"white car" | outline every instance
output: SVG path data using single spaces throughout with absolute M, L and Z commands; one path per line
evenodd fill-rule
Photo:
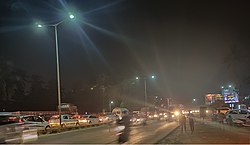
M 245 122 L 247 118 L 247 116 L 248 118 L 250 114 L 250 110 L 246 109 L 232 109 L 234 110 L 230 110 L 226 112 L 226 119 L 228 123 L 231 118 L 233 122 L 233 123 L 240 124 L 242 123 L 240 122 Z
M 99 124 L 101 122 L 97 116 L 93 115 L 83 115 L 83 119 L 84 117 L 86 119 L 88 124 Z
M 41 131 L 45 133 L 47 133 L 50 128 L 50 124 L 41 117 L 36 115 L 26 115 L 24 116 L 20 116 L 19 123 L 23 123 L 25 127 L 32 129 L 37 129 L 37 131 Z

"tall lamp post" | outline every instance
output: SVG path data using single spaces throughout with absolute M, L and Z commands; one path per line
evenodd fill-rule
M 58 42 L 58 26 L 66 20 L 68 19 L 66 18 L 55 24 L 46 25 L 38 24 L 37 25 L 38 28 L 47 27 L 52 27 L 54 28 L 55 40 L 56 57 L 56 62 L 57 78 L 57 89 L 58 105 L 58 109 L 59 115 L 60 125 L 61 127 L 61 93 L 60 89 L 61 91 L 60 84 L 60 72 L 59 57 Z M 69 17 L 70 19 L 74 19 L 76 17 L 72 14 L 70 14 Z
M 109 110 L 111 113 L 112 109 L 112 104 L 115 102 L 111 101 L 109 103 Z
M 147 77 L 141 77 L 143 78 L 136 77 L 136 81 L 137 80 L 141 79 L 144 80 L 144 107 L 148 106 L 147 105 Z M 155 79 L 155 76 L 153 75 L 150 77 L 153 79 Z

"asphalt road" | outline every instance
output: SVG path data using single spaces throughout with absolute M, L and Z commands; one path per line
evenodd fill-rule
M 39 136 L 38 140 L 34 142 L 29 143 L 36 144 L 82 144 L 86 143 L 91 144 L 112 144 L 117 143 L 117 137 L 113 131 L 113 128 L 109 128 L 107 125 L 102 125 L 104 126 L 99 126 L 70 131 L 59 133 Z M 156 142 L 164 137 L 175 128 L 179 125 L 177 122 L 155 121 L 149 121 L 146 126 L 135 126 L 131 127 L 130 137 L 128 142 L 126 142 L 130 144 L 143 143 L 156 143 Z

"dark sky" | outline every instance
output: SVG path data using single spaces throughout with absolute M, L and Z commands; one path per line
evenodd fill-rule
M 13 61 L 16 66 L 25 70 L 31 74 L 39 74 L 46 78 L 54 78 L 56 74 L 55 63 L 55 54 L 54 35 L 53 28 L 49 28 L 40 30 L 34 28 L 35 22 L 39 21 L 45 24 L 51 24 L 64 19 L 69 11 L 76 13 L 76 18 L 74 22 L 70 21 L 66 21 L 58 27 L 58 31 L 60 58 L 62 84 L 69 88 L 75 83 L 80 80 L 84 81 L 103 73 L 110 75 L 119 81 L 119 79 L 136 76 L 138 71 L 142 74 L 155 74 L 157 77 L 157 90 L 156 94 L 173 97 L 181 103 L 191 102 L 192 98 L 202 99 L 206 93 L 213 92 L 218 93 L 221 84 L 232 83 L 232 81 L 223 60 L 227 53 L 228 49 L 234 45 L 245 47 L 249 47 L 250 29 L 250 25 L 249 16 L 250 12 L 248 0 L 129 0 L 0 0 L 0 39 L 1 45 L 0 50 L 0 54 L 6 58 Z

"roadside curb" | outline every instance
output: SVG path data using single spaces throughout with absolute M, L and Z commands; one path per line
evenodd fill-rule
M 169 136 L 181 126 L 179 125 L 173 129 L 166 135 L 162 138 L 155 142 L 157 143 L 154 144 L 160 144 L 163 140 Z

